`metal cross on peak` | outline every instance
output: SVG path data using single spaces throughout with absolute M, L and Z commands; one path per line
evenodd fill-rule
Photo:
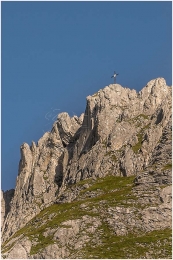
M 116 76 L 119 75 L 119 74 L 114 71 L 114 75 L 110 78 L 114 78 L 114 84 L 116 84 Z

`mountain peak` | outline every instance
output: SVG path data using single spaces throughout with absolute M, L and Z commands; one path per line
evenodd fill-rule
M 2 208 L 3 215 L 2 238 L 4 243 L 3 248 L 3 257 L 14 258 L 76 258 L 95 257 L 91 254 L 86 252 L 86 241 L 91 244 L 89 252 L 95 252 L 95 248 L 99 248 L 105 241 L 101 234 L 109 230 L 109 236 L 112 240 L 111 244 L 104 249 L 109 254 L 107 247 L 111 246 L 111 252 L 117 252 L 113 243 L 121 237 L 125 243 L 131 234 L 137 241 L 142 239 L 142 234 L 148 234 L 154 239 L 152 233 L 157 231 L 159 237 L 161 230 L 168 230 L 171 226 L 171 190 L 171 130 L 172 114 L 171 87 L 167 86 L 164 78 L 152 79 L 138 94 L 134 89 L 125 88 L 118 84 L 111 84 L 88 97 L 85 112 L 79 117 L 75 116 L 71 117 L 65 112 L 59 114 L 57 119 L 54 123 L 51 131 L 44 134 L 35 145 L 32 141 L 31 147 L 25 143 L 21 146 L 21 157 L 15 191 L 8 200 L 3 199 Z M 152 250 L 146 248 L 151 254 L 138 255 L 135 251 L 130 254 L 132 258 L 153 256 Z M 160 253 L 156 256 L 168 257 L 168 255 Z M 105 258 L 100 250 L 98 256 Z M 129 258 L 123 253 L 119 257 Z M 116 253 L 109 258 L 116 258 Z M 132 249 L 124 248 L 124 252 Z M 168 233 L 162 232 L 163 237 Z M 3 210 L 6 204 L 7 211 Z M 33 225 L 35 232 L 31 231 Z

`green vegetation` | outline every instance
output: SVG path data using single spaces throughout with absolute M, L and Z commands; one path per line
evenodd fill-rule
M 102 143 L 102 144 L 106 149 L 107 145 L 107 139 L 105 139 Z
M 138 153 L 138 152 L 142 145 L 143 134 L 141 132 L 137 134 L 138 139 L 138 143 L 133 146 L 132 145 L 132 149 L 134 153 Z
M 115 189 L 122 190 L 122 189 L 126 189 L 130 187 L 130 190 L 133 184 L 134 176 L 127 177 L 123 177 L 117 176 L 109 175 L 105 177 L 97 179 L 97 181 L 90 187 L 82 191 L 82 193 L 86 192 L 87 191 L 94 191 L 98 189 L 103 190 L 105 192 L 109 192 Z M 79 184 L 77 185 L 80 185 L 80 181 Z
M 110 157 L 112 161 L 117 162 L 118 160 L 113 151 L 110 151 L 106 153 L 105 156 L 109 156 Z
M 21 234 L 29 238 L 31 241 L 36 239 L 37 237 L 37 244 L 32 246 L 31 250 L 31 254 L 35 254 L 36 253 L 40 250 L 46 247 L 46 246 L 55 242 L 52 236 L 47 236 L 46 238 L 43 234 L 46 230 L 48 228 L 56 228 L 60 226 L 62 222 L 68 220 L 70 215 L 70 219 L 74 219 L 79 218 L 84 215 L 83 211 L 79 209 L 80 202 L 72 202 L 72 203 L 56 204 L 53 205 L 47 208 L 42 211 L 35 217 L 24 227 L 15 233 L 11 238 L 17 237 L 21 235 Z M 3 245 L 3 254 L 6 250 L 6 245 L 8 241 Z M 51 219 L 49 219 L 49 216 L 54 213 L 56 215 Z M 92 213 L 88 213 L 88 215 L 93 215 Z
M 83 180 L 76 184 L 73 185 L 78 186 L 82 186 L 87 183 L 91 186 L 81 191 L 78 197 L 80 200 L 62 204 L 55 204 L 43 210 L 24 227 L 15 233 L 10 239 L 19 237 L 21 235 L 27 237 L 32 241 L 35 241 L 31 249 L 31 255 L 36 254 L 47 246 L 54 243 L 59 243 L 53 237 L 53 233 L 45 238 L 44 232 L 50 229 L 55 229 L 59 227 L 70 228 L 71 226 L 64 223 L 66 221 L 70 219 L 81 219 L 82 216 L 98 216 L 101 220 L 102 224 L 96 230 L 100 243 L 93 242 L 94 234 L 89 234 L 91 241 L 87 243 L 80 251 L 84 259 L 85 258 L 115 258 L 142 258 L 146 257 L 146 252 L 153 251 L 152 257 L 157 258 L 167 257 L 168 259 L 171 255 L 171 231 L 168 229 L 158 231 L 154 231 L 146 234 L 139 230 L 138 235 L 130 233 L 125 236 L 117 236 L 110 228 L 110 227 L 104 218 L 104 214 L 101 214 L 102 211 L 107 212 L 107 208 L 110 207 L 120 206 L 125 207 L 134 206 L 134 202 L 137 212 L 141 205 L 137 201 L 137 199 L 132 192 L 134 176 L 126 177 L 114 176 L 110 175 L 103 178 L 100 178 L 96 180 L 90 179 Z M 9 246 L 6 241 L 2 248 L 2 253 L 4 253 L 12 247 L 14 243 Z M 72 248 L 68 248 L 72 256 L 76 251 Z M 93 192 L 95 192 L 94 198 L 88 195 Z M 81 205 L 86 205 L 86 207 L 81 207 Z M 159 240 L 161 244 L 157 244 Z
M 141 118 L 145 119 L 149 119 L 150 116 L 149 115 L 141 114 L 129 120 L 132 121 L 134 123 L 141 120 Z
M 3 250 L 2 248 L 2 253 L 4 253 L 8 251 L 14 246 L 15 242 L 14 242 L 9 245 L 5 247 L 4 248 Z M 5 244 L 7 244 L 6 242 Z
M 103 178 L 99 178 L 93 185 L 88 188 L 81 191 L 79 195 L 80 199 L 82 199 L 83 203 L 87 203 L 87 208 L 91 213 L 93 208 L 94 208 L 99 210 L 100 204 L 101 201 L 105 201 L 106 199 L 106 203 L 104 206 L 105 210 L 109 207 L 119 206 L 122 205 L 125 207 L 127 207 L 131 205 L 135 202 L 137 198 L 132 194 L 132 191 L 134 176 L 126 177 L 114 176 L 110 175 Z M 91 195 L 94 191 L 94 195 L 92 198 Z
M 44 237 L 43 233 L 45 232 L 48 227 L 52 229 L 61 226 L 64 221 L 71 219 L 75 219 L 80 218 L 85 215 L 93 216 L 97 216 L 98 214 L 91 211 L 93 208 L 97 208 L 101 200 L 107 200 L 106 208 L 109 205 L 113 205 L 126 204 L 126 200 L 133 199 L 133 197 L 130 193 L 133 185 L 134 176 L 126 177 L 106 176 L 105 178 L 101 178 L 96 180 L 94 184 L 90 187 L 81 192 L 79 197 L 83 194 L 84 196 L 86 191 L 94 191 L 101 190 L 105 193 L 99 195 L 92 198 L 86 198 L 81 201 L 74 201 L 70 203 L 59 204 L 55 204 L 43 210 L 35 217 L 24 227 L 15 233 L 10 239 L 17 237 L 21 235 L 27 236 L 31 241 L 37 238 L 38 245 L 32 246 L 31 250 L 31 254 L 34 254 L 46 246 L 55 242 L 51 236 Z M 93 180 L 91 179 L 87 179 L 75 184 L 79 186 L 88 183 L 92 184 Z M 80 208 L 80 205 L 86 202 L 91 210 L 84 210 Z M 9 240 L 4 243 L 2 252 L 4 253 L 7 249 L 6 245 L 9 241 Z M 52 213 L 54 215 L 51 220 L 49 217 Z M 9 248 L 8 246 L 8 251 L 12 246 Z
M 112 155 L 113 151 L 108 151 L 110 152 L 106 152 L 105 156 L 108 156 Z
M 120 259 L 137 258 L 148 258 L 145 253 L 150 252 L 153 259 L 160 258 L 171 258 L 172 253 L 171 238 L 171 230 L 169 229 L 155 231 L 147 233 L 142 233 L 138 236 L 133 234 L 129 234 L 126 236 L 117 236 L 111 232 L 107 224 L 103 223 L 101 227 L 102 233 L 102 243 L 99 245 L 91 245 L 91 243 L 88 243 L 84 250 L 83 249 L 85 258 L 93 258 L 91 257 L 102 259 L 117 259 L 122 258 Z
M 31 247 L 30 255 L 31 253 L 31 255 L 35 254 L 40 251 L 47 246 L 54 243 L 53 236 L 50 236 L 44 237 L 42 233 L 39 233 L 38 239 L 39 243 Z M 29 237 L 31 241 L 32 239 L 31 235 L 30 237 Z
M 170 164 L 166 164 L 163 168 L 163 170 L 172 169 L 172 163 L 168 163 Z
M 111 158 L 113 161 L 117 162 L 117 157 L 113 154 L 111 157 Z
M 135 124 L 137 128 L 138 127 L 141 127 L 143 122 L 143 120 L 147 120 L 151 117 L 149 115 L 141 114 L 133 118 L 127 120 L 127 122 L 129 122 L 131 124 Z
M 149 128 L 150 123 L 146 125 L 142 128 L 142 131 L 144 131 L 144 130 Z
M 76 186 L 83 186 L 84 184 L 88 184 L 93 183 L 94 180 L 91 178 L 86 179 L 82 180 L 76 184 L 75 185 Z M 71 186 L 75 186 L 73 185 L 71 185 Z
M 150 116 L 149 115 L 141 114 L 137 116 L 137 119 L 141 117 L 145 119 L 149 119 Z
M 151 124 L 148 124 L 144 126 L 137 135 L 138 139 L 138 143 L 133 146 L 132 145 L 132 149 L 134 153 L 138 153 L 138 152 L 140 149 L 142 145 L 142 142 L 144 134 L 144 130 L 149 128 L 149 125 Z

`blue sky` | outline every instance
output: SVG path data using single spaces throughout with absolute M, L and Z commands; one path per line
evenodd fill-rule
M 86 96 L 91 95 L 100 89 L 114 82 L 110 79 L 115 69 L 118 73 L 117 82 L 123 86 L 139 91 L 152 79 L 159 77 L 164 77 L 168 85 L 172 85 L 172 2 L 118 2 L 1 2 L 2 27 L 1 34 L 2 88 L 2 112 L 1 116 L 2 132 L 2 189 L 6 190 L 15 187 L 16 178 L 18 173 L 18 166 L 20 158 L 20 145 L 24 142 L 31 144 L 32 140 L 36 142 L 47 131 L 51 129 L 53 123 L 53 119 L 58 113 L 67 111 L 72 117 L 75 113 L 79 116 L 85 110 Z

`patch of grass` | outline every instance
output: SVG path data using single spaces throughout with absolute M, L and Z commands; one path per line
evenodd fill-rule
M 7 246 L 3 246 L 5 247 L 2 249 L 2 252 L 3 254 L 7 252 L 14 246 L 15 242 L 13 242 L 13 243 Z
M 113 154 L 111 157 L 111 159 L 115 162 L 119 161 L 118 160 L 117 157 Z
M 101 232 L 102 230 L 101 237 L 101 245 L 95 245 L 95 247 L 88 242 L 87 246 L 83 249 L 85 258 L 90 258 L 94 255 L 94 258 L 105 259 L 105 258 L 110 259 L 117 259 L 121 258 L 122 259 L 132 258 L 147 258 L 146 253 L 152 248 L 152 257 L 157 258 L 171 258 L 172 251 L 171 240 L 171 230 L 169 229 L 155 231 L 143 234 L 143 233 L 139 234 L 138 236 L 134 234 L 130 233 L 126 236 L 116 236 L 109 228 L 107 223 L 103 222 L 101 227 L 99 228 Z
M 166 164 L 163 168 L 163 170 L 172 169 L 172 163 L 168 163 L 170 164 Z
M 105 156 L 108 156 L 112 155 L 113 151 L 108 151 L 110 152 L 106 152 Z
M 90 187 L 80 192 L 92 191 L 96 191 L 98 189 L 102 190 L 106 192 L 108 192 L 114 189 L 117 189 L 117 187 L 120 191 L 123 188 L 128 187 L 129 183 L 131 185 L 133 185 L 134 176 L 124 177 L 110 175 L 106 176 L 107 177 L 97 179 L 97 181 Z
M 43 234 L 46 230 L 48 228 L 58 228 L 64 221 L 69 220 L 69 215 L 71 220 L 72 219 L 80 218 L 85 215 L 96 216 L 96 214 L 92 212 L 86 212 L 82 211 L 79 207 L 82 202 L 75 201 L 75 202 L 60 204 L 55 204 L 43 210 L 35 217 L 30 221 L 29 221 L 27 225 L 19 230 L 7 241 L 2 246 L 5 250 L 5 244 L 9 242 L 12 238 L 17 237 L 18 237 L 22 234 L 26 237 L 28 237 L 31 241 L 35 238 L 38 238 L 38 242 L 37 245 L 33 245 L 31 249 L 31 254 L 36 254 L 36 253 L 50 244 L 54 243 L 53 237 L 47 236 L 49 237 L 44 237 Z M 57 214 L 53 218 L 49 220 L 48 218 L 50 214 L 55 213 Z M 45 219 L 46 223 L 43 223 Z
M 87 198 L 83 200 L 79 201 L 74 201 L 70 203 L 55 204 L 43 210 L 35 217 L 30 221 L 29 221 L 27 225 L 16 232 L 3 246 L 5 250 L 5 244 L 11 239 L 15 237 L 19 237 L 21 234 L 27 237 L 32 241 L 34 238 L 38 238 L 38 245 L 33 245 L 31 250 L 32 254 L 34 254 L 49 244 L 53 243 L 52 237 L 44 237 L 43 234 L 47 228 L 57 228 L 62 225 L 64 221 L 71 219 L 75 219 L 80 218 L 85 215 L 93 216 L 97 216 L 98 214 L 91 211 L 80 209 L 80 205 L 84 203 L 88 203 L 90 208 L 97 207 L 97 203 L 98 205 L 101 200 L 107 200 L 109 205 L 116 205 L 122 201 L 125 201 L 125 199 L 132 199 L 129 194 L 132 188 L 134 176 L 127 177 L 111 176 L 106 176 L 105 178 L 101 178 L 96 180 L 89 188 L 83 191 L 95 191 L 98 189 L 104 191 L 104 194 L 91 198 Z M 83 180 L 75 185 L 83 185 L 86 183 L 92 183 L 93 179 L 86 179 L 88 180 Z M 48 219 L 49 215 L 54 213 L 56 215 L 52 219 Z
M 110 152 L 106 152 L 105 156 L 110 156 L 111 160 L 117 162 L 118 160 L 113 151 L 108 151 Z
M 137 198 L 132 194 L 132 191 L 134 176 L 125 177 L 115 176 L 106 176 L 105 178 L 101 178 L 97 180 L 98 181 L 88 188 L 80 192 L 80 198 L 84 198 L 83 202 L 89 202 L 90 204 L 90 209 L 99 205 L 100 201 L 102 201 L 106 200 L 106 205 L 105 207 L 122 205 L 125 207 L 129 207 L 131 204 L 131 202 L 135 202 Z M 99 193 L 94 195 L 94 197 L 90 197 L 90 193 L 87 192 L 97 192 L 98 190 L 103 192 L 101 194 Z
M 72 184 L 68 185 L 68 189 L 69 188 L 75 187 L 74 188 L 78 187 L 82 186 L 81 187 L 86 184 L 90 184 L 94 182 L 95 181 L 91 178 L 87 178 L 87 179 L 82 180 L 74 184 Z
M 142 145 L 143 134 L 141 132 L 137 134 L 138 139 L 138 143 L 136 143 L 133 147 L 132 145 L 132 149 L 134 153 L 138 153 L 138 152 Z
M 145 119 L 149 119 L 150 116 L 149 115 L 141 114 L 136 117 L 139 118 L 141 117 Z
M 135 126 L 139 127 L 143 124 L 142 123 L 141 119 L 145 119 L 145 120 L 150 118 L 150 116 L 149 115 L 141 114 L 133 118 L 127 120 L 127 123 L 128 121 L 131 125 L 131 123 L 137 125 Z
M 131 194 L 130 195 L 131 187 L 127 189 L 126 188 L 127 194 L 127 196 L 125 195 L 124 190 L 117 191 L 104 194 L 97 196 L 95 196 L 97 197 L 86 199 L 90 201 L 90 207 L 92 207 L 92 208 L 98 205 L 99 205 L 100 201 L 102 201 L 106 200 L 107 203 L 106 203 L 105 207 L 107 208 L 111 206 L 112 207 L 119 206 L 128 207 L 133 205 L 132 203 L 128 203 L 128 201 L 133 201 L 133 203 L 136 199 L 136 197 Z
M 150 124 L 150 123 L 146 125 L 142 128 L 142 131 L 144 131 L 144 130 L 149 128 Z
M 110 175 L 96 180 L 89 179 L 83 180 L 74 185 L 78 186 L 90 183 L 90 187 L 81 191 L 78 198 L 80 200 L 69 203 L 55 204 L 43 210 L 24 227 L 15 233 L 10 239 L 22 235 L 29 238 L 32 241 L 37 241 L 37 244 L 33 245 L 31 249 L 31 256 L 39 252 L 47 246 L 55 242 L 52 235 L 46 237 L 42 234 L 48 229 L 54 229 L 61 227 L 69 228 L 72 226 L 64 225 L 64 221 L 75 219 L 80 219 L 84 216 L 97 216 L 101 217 L 99 211 L 96 213 L 91 211 L 94 209 L 99 209 L 105 210 L 109 207 L 113 207 L 117 206 L 128 207 L 133 206 L 134 202 L 137 210 L 141 205 L 136 203 L 137 198 L 132 192 L 134 176 L 124 177 Z M 153 257 L 156 258 L 166 256 L 167 259 L 171 254 L 171 248 L 170 244 L 171 238 L 171 231 L 168 229 L 156 231 L 144 234 L 142 232 L 138 234 L 129 234 L 126 236 L 116 236 L 114 232 L 110 230 L 108 223 L 102 218 L 102 225 L 98 227 L 96 232 L 98 233 L 100 245 L 99 243 L 94 244 L 90 242 L 86 243 L 86 247 L 80 249 L 83 256 L 82 258 L 93 258 L 91 257 L 102 259 L 106 258 L 110 259 L 112 258 L 116 259 L 121 258 L 141 258 L 147 258 L 146 254 L 151 248 L 153 251 Z M 89 191 L 97 192 L 97 190 L 102 191 L 102 194 L 87 198 L 81 198 Z M 4 246 L 8 241 L 3 246 L 4 253 L 10 249 Z M 80 208 L 81 204 L 86 204 L 86 208 Z M 156 245 L 159 240 L 161 242 L 161 246 Z M 77 252 L 73 250 L 70 250 L 71 254 Z M 49 216 L 54 213 L 54 215 L 50 220 Z M 156 253 L 161 249 L 161 253 Z M 104 204 L 100 203 L 105 200 Z
M 140 149 L 142 145 L 142 142 L 144 134 L 144 130 L 149 128 L 150 123 L 146 125 L 140 130 L 140 131 L 137 135 L 138 139 L 138 143 L 133 146 L 132 145 L 132 149 L 134 153 L 138 153 L 138 152 Z
M 170 186 L 168 185 L 164 184 L 159 186 L 161 189 L 165 189 L 163 188 Z
M 80 181 L 75 185 L 79 186 L 83 186 L 85 184 L 89 184 L 93 182 L 93 179 L 91 178 L 87 178 L 89 179 L 85 179 Z
M 140 120 L 141 118 L 145 119 L 149 119 L 150 116 L 149 115 L 141 114 L 131 119 L 130 120 L 134 122 L 136 122 Z
M 102 140 L 102 144 L 106 149 L 107 145 L 107 139 L 104 140 L 103 142 Z
M 36 254 L 37 253 L 43 249 L 47 246 L 54 243 L 53 236 L 50 236 L 44 237 L 42 233 L 39 233 L 38 240 L 38 244 L 32 246 L 31 248 L 30 255 Z

